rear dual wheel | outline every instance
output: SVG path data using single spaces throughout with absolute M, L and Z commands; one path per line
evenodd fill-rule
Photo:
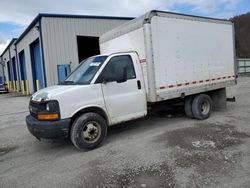
M 186 98 L 185 103 L 185 112 L 187 116 L 191 118 L 195 118 L 201 120 L 206 119 L 210 116 L 212 109 L 212 101 L 210 97 L 206 94 L 200 94 L 193 97 L 191 96 Z
M 192 109 L 193 96 L 188 96 L 185 100 L 185 106 L 184 104 L 185 112 L 186 116 L 190 118 L 194 118 L 193 114 Z

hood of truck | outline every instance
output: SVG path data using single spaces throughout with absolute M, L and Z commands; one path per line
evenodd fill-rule
M 41 90 L 32 95 L 32 100 L 35 101 L 39 102 L 43 101 L 56 100 L 59 102 L 60 110 L 60 115 L 62 119 L 71 118 L 75 113 L 84 108 L 89 107 L 99 107 L 104 110 L 105 109 L 105 105 L 102 93 L 102 89 L 101 84 L 91 84 L 89 85 L 62 85 L 52 86 Z
M 66 93 L 73 92 L 78 89 L 84 87 L 88 87 L 88 85 L 57 85 L 55 86 L 51 86 L 41 90 L 37 92 L 32 95 L 32 100 L 35 101 L 39 102 L 41 101 L 45 101 L 49 100 L 56 99 L 58 95 L 64 95 Z

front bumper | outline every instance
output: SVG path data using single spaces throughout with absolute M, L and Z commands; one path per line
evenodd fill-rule
M 69 135 L 70 123 L 70 119 L 67 119 L 55 121 L 40 121 L 36 119 L 30 115 L 29 114 L 26 118 L 26 121 L 27 127 L 31 134 L 37 138 L 45 138 L 49 139 L 62 137 L 66 137 Z

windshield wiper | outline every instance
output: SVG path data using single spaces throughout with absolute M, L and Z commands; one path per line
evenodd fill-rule
M 66 85 L 75 85 L 77 84 L 73 81 L 65 81 L 61 84 Z

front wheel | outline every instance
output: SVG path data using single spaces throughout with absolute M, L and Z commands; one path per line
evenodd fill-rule
M 107 132 L 107 126 L 106 122 L 103 117 L 98 114 L 94 113 L 86 113 L 81 115 L 74 121 L 74 122 L 71 128 L 70 135 L 71 140 L 75 147 L 81 150 L 84 149 L 93 149 L 98 147 L 104 140 L 106 136 Z

